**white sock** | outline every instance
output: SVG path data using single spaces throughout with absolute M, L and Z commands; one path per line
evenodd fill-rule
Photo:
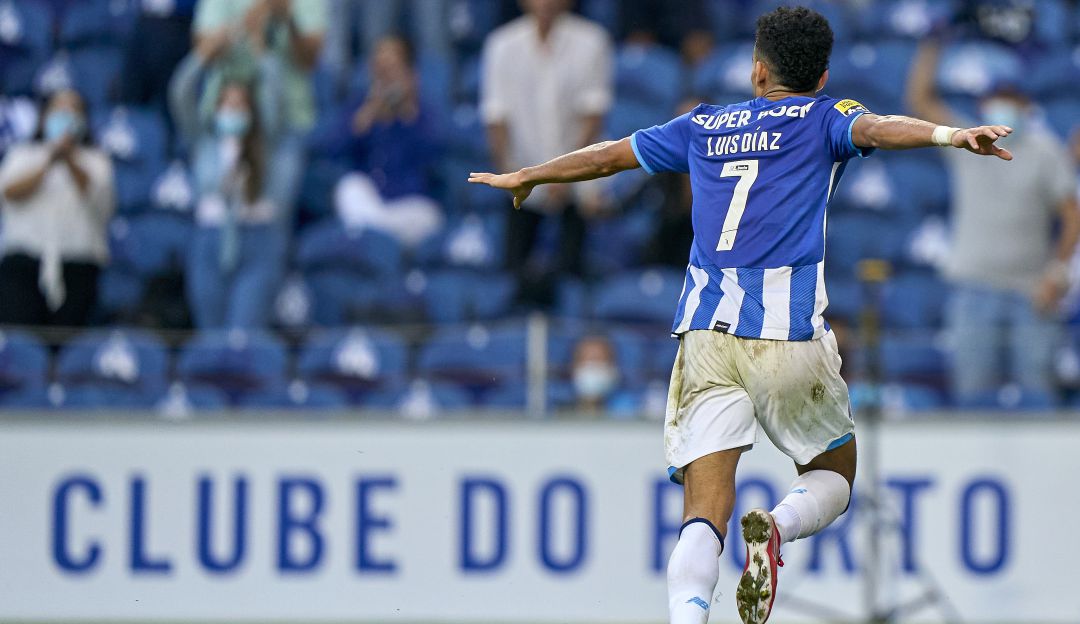
M 683 525 L 678 542 L 671 555 L 667 571 L 670 624 L 706 624 L 719 574 L 718 558 L 723 549 L 723 540 L 710 522 L 700 518 L 694 518 Z
M 789 542 L 815 534 L 835 521 L 847 508 L 850 497 L 850 488 L 846 479 L 838 473 L 827 470 L 813 470 L 799 476 L 792 484 L 791 490 L 772 512 L 783 542 Z

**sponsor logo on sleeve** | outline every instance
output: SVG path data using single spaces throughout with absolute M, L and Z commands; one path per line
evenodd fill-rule
M 849 99 L 845 99 L 837 102 L 834 106 L 835 109 L 845 116 L 850 116 L 857 113 L 868 113 L 869 111 L 866 107 L 856 100 Z

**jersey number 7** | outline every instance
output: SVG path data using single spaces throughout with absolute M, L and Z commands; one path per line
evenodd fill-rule
M 733 249 L 739 225 L 745 210 L 750 189 L 758 177 L 759 161 L 755 160 L 744 160 L 740 161 L 725 162 L 720 177 L 738 177 L 723 225 L 721 234 L 716 251 L 728 251 Z

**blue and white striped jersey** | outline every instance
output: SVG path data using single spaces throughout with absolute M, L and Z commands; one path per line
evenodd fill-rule
M 762 98 L 725 106 L 699 104 L 694 110 L 663 125 L 635 132 L 630 139 L 639 162 L 647 172 L 669 171 L 690 173 L 693 196 L 692 218 L 695 238 L 673 328 L 675 334 L 698 329 L 713 329 L 748 338 L 799 341 L 817 339 L 828 330 L 822 314 L 827 304 L 823 273 L 826 207 L 849 159 L 870 153 L 853 145 L 850 132 L 855 119 L 868 111 L 856 101 L 823 97 L 789 97 L 775 102 Z

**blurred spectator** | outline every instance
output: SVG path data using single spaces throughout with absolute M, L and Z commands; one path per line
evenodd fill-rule
M 182 62 L 172 82 L 170 97 L 175 124 L 190 147 L 191 165 L 197 197 L 195 236 L 189 251 L 186 287 L 195 322 L 199 328 L 248 328 L 266 325 L 276 290 L 283 274 L 287 240 L 282 223 L 289 201 L 274 181 L 281 163 L 272 159 L 283 131 L 283 101 L 280 58 L 271 54 L 263 54 L 254 83 L 229 77 L 215 90 L 217 100 L 211 117 L 199 115 L 197 86 L 228 41 L 219 37 L 203 39 L 197 49 Z
M 179 62 L 186 56 L 191 46 L 190 32 L 196 0 L 144 0 L 141 5 L 141 11 L 126 46 L 123 70 L 121 74 L 121 99 L 128 103 L 152 105 L 165 112 L 167 108 L 168 81 Z
M 631 396 L 619 390 L 621 380 L 613 344 L 607 337 L 600 335 L 588 335 L 578 341 L 574 349 L 571 365 L 571 379 L 574 393 L 575 409 L 583 413 L 593 413 L 606 411 L 619 412 L 632 412 L 638 406 Z
M 34 141 L 13 145 L 0 164 L 0 191 L 3 197 L 3 258 L 0 262 L 0 324 L 78 326 L 85 325 L 97 298 L 97 280 L 101 267 L 108 262 L 107 224 L 115 208 L 112 164 L 107 154 L 89 145 L 85 104 L 80 95 L 72 90 L 62 90 L 52 95 L 47 102 Z
M 648 182 L 659 190 L 662 198 L 655 233 L 646 248 L 642 259 L 645 264 L 670 266 L 681 268 L 685 267 L 688 261 L 693 241 L 693 225 L 691 214 L 693 200 L 689 176 L 684 174 L 661 173 Z M 684 114 L 696 107 L 701 100 L 694 98 L 682 102 L 676 112 L 676 116 Z
M 978 102 L 983 123 L 1009 125 L 1016 132 L 1003 143 L 1016 156 L 1014 161 L 959 158 L 960 150 L 945 150 L 953 187 L 952 227 L 953 247 L 944 271 L 955 287 L 946 318 L 954 343 L 952 382 L 955 398 L 962 404 L 979 404 L 1004 381 L 1015 381 L 1024 392 L 1049 397 L 1053 391 L 1052 357 L 1059 336 L 1058 307 L 1069 281 L 1068 264 L 1080 235 L 1080 219 L 1075 192 L 1076 180 L 1065 145 L 1033 118 L 1031 100 L 1014 86 L 1000 84 Z M 908 94 L 909 106 L 918 117 L 953 126 L 974 125 L 951 111 L 936 91 L 935 80 L 940 54 L 939 42 L 923 43 L 912 70 Z M 1002 352 L 1008 352 L 1008 366 L 1002 366 Z M 1061 222 L 1055 237 L 1055 221 Z
M 343 223 L 353 227 L 368 227 L 388 233 L 407 246 L 414 246 L 438 231 L 443 223 L 442 210 L 431 198 L 430 174 L 438 155 L 437 131 L 424 104 L 420 101 L 412 49 L 402 37 L 390 36 L 379 41 L 370 59 L 372 82 L 366 98 L 350 118 L 348 156 L 356 172 L 346 175 L 339 183 L 335 193 L 336 210 Z
M 423 54 L 442 55 L 449 53 L 449 30 L 448 26 L 450 15 L 448 0 L 358 0 L 356 4 L 356 18 L 362 39 L 363 51 L 368 54 L 374 53 L 381 39 L 393 33 L 405 32 L 417 43 L 417 47 Z
M 544 161 L 595 142 L 600 136 L 603 118 L 612 103 L 613 57 L 611 43 L 603 28 L 568 12 L 569 0 L 521 0 L 527 14 L 493 31 L 484 45 L 481 93 L 481 114 L 488 128 L 493 164 L 498 171 L 509 171 Z M 538 189 L 523 210 L 513 212 L 509 219 L 507 258 L 509 268 L 517 273 L 523 298 L 543 302 L 551 299 L 551 272 L 529 268 L 530 257 L 544 216 L 561 215 L 560 255 L 555 273 L 583 274 L 582 250 L 586 227 L 584 214 L 592 203 L 581 194 L 590 187 L 553 185 Z
M 274 172 L 266 178 L 274 197 L 284 202 L 279 207 L 290 211 L 297 194 L 305 158 L 304 139 L 316 120 L 316 107 L 311 73 L 319 58 L 328 21 L 326 0 L 200 0 L 195 11 L 194 32 L 196 45 L 209 44 L 223 50 L 207 73 L 206 87 L 199 102 L 199 112 L 210 118 L 221 99 L 220 93 L 226 78 L 250 81 L 260 72 L 261 59 L 267 54 L 279 61 L 282 96 L 282 126 L 267 163 L 267 170 Z

